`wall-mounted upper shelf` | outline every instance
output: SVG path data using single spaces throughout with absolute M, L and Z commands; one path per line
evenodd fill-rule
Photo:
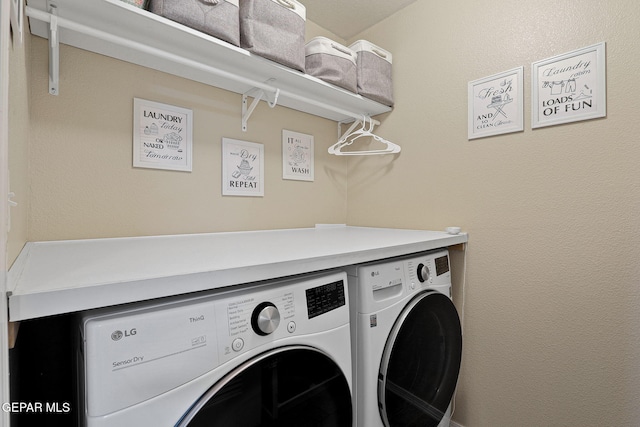
M 28 0 L 26 13 L 30 18 L 31 34 L 50 39 L 51 56 L 57 56 L 57 42 L 62 43 L 214 86 L 240 94 L 244 94 L 256 88 L 263 90 L 267 98 L 277 96 L 277 104 L 318 116 L 337 121 L 345 121 L 365 115 L 372 116 L 390 111 L 391 108 L 329 84 L 309 75 L 293 70 L 252 54 L 247 51 L 172 21 L 117 0 Z M 56 78 L 58 57 L 50 57 L 50 77 Z

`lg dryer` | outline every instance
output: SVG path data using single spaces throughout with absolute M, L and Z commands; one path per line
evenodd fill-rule
M 197 296 L 88 312 L 83 315 L 80 322 L 79 369 L 81 424 L 88 427 L 163 426 L 210 426 L 233 427 L 281 426 L 352 427 L 351 368 L 348 296 L 345 273 L 339 272 L 286 281 L 236 288 Z
M 356 407 L 356 426 L 361 427 L 444 427 L 449 425 L 451 400 L 454 393 L 460 368 L 462 341 L 460 321 L 456 309 L 451 300 L 451 275 L 447 250 L 440 250 L 407 257 L 358 266 L 349 269 L 349 292 L 351 299 L 351 312 L 354 400 Z

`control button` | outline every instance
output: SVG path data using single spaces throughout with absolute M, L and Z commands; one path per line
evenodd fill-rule
M 240 338 L 236 338 L 232 343 L 232 349 L 237 352 L 242 350 L 244 346 L 244 341 Z
M 415 287 L 415 282 L 411 282 L 410 287 L 411 290 L 415 290 L 416 286 Z
M 424 264 L 420 263 L 417 270 L 417 275 L 420 282 L 424 282 L 429 280 L 430 276 L 430 272 L 428 267 Z
M 287 329 L 289 333 L 291 333 L 295 332 L 296 328 L 296 323 L 294 321 L 290 321 L 287 326 Z
M 276 330 L 280 321 L 280 315 L 278 309 L 273 303 L 267 302 L 263 302 L 254 309 L 251 322 L 253 330 L 259 335 L 265 336 L 270 334 Z

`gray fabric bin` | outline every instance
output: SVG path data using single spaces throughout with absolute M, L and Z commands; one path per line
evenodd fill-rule
M 294 69 L 305 72 L 305 34 L 306 10 L 304 6 L 295 0 L 239 0 L 240 26 L 240 46 L 255 54 Z
M 149 0 L 149 4 L 148 9 L 154 13 L 225 41 L 237 46 L 240 46 L 239 15 L 238 0 Z
M 356 53 L 347 47 L 325 37 L 316 37 L 305 45 L 305 63 L 306 73 L 327 82 L 353 92 L 357 91 Z
M 358 94 L 364 97 L 388 106 L 393 106 L 392 71 L 392 55 L 387 51 L 365 40 L 360 40 L 348 47 L 357 53 L 357 78 Z

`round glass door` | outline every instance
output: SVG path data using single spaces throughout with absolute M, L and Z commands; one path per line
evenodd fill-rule
M 428 291 L 417 296 L 407 304 L 390 333 L 383 356 L 380 369 L 378 396 L 381 416 L 386 427 L 437 427 L 444 416 L 454 393 L 460 368 L 462 347 L 462 337 L 459 317 L 454 305 L 448 297 L 438 292 Z
M 316 349 L 301 346 L 274 349 L 244 363 L 231 372 L 210 389 L 190 410 L 177 426 L 204 427 L 352 427 L 352 412 L 351 395 L 348 383 L 339 366 L 325 354 Z

